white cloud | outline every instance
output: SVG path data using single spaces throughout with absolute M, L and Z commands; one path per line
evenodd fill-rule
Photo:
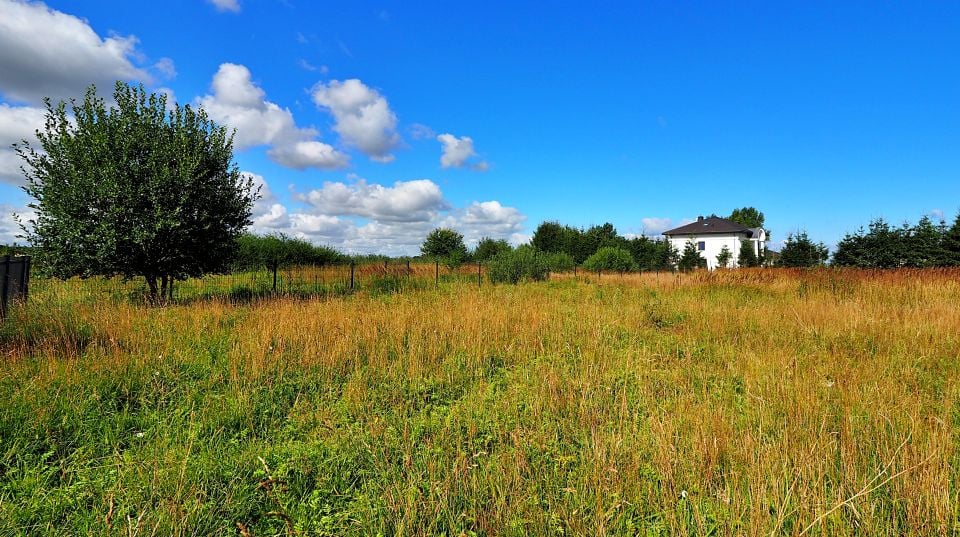
M 473 245 L 483 237 L 494 237 L 498 238 L 511 237 L 521 232 L 526 218 L 518 209 L 501 205 L 498 201 L 487 201 L 483 202 L 474 202 L 464 210 L 458 219 L 458 223 L 463 230 L 465 240 Z
M 318 106 L 328 109 L 334 117 L 335 122 L 334 129 L 345 143 L 354 146 L 374 160 L 380 162 L 389 162 L 395 158 L 390 152 L 402 142 L 396 131 L 397 117 L 390 108 L 386 98 L 357 79 L 342 81 L 333 80 L 328 83 L 318 83 L 313 89 L 313 100 Z
M 348 157 L 331 146 L 318 141 L 306 140 L 275 147 L 268 151 L 268 155 L 276 162 L 287 167 L 301 170 L 309 168 L 328 170 L 338 169 L 346 167 L 349 163 Z
M 436 134 L 433 129 L 426 125 L 419 123 L 415 123 L 409 126 L 409 132 L 412 138 L 416 140 L 431 139 L 436 138 Z
M 390 255 L 415 255 L 427 234 L 436 227 L 454 228 L 463 234 L 468 245 L 473 246 L 483 237 L 504 238 L 515 244 L 529 242 L 529 237 L 522 227 L 527 218 L 516 208 L 504 206 L 498 201 L 473 202 L 464 208 L 452 207 L 445 199 L 439 187 L 430 180 L 399 181 L 390 186 L 369 183 L 362 178 L 349 182 L 326 182 L 322 188 L 294 196 L 296 201 L 304 205 L 288 207 L 278 202 L 261 175 L 249 174 L 257 185 L 262 185 L 262 197 L 255 205 L 253 213 L 254 231 L 261 233 L 283 233 L 317 243 L 329 245 L 349 253 L 378 253 Z
M 23 232 L 14 217 L 15 214 L 19 216 L 22 222 L 26 224 L 30 219 L 34 217 L 34 213 L 29 208 L 17 207 L 7 204 L 0 204 L 0 244 L 11 244 L 15 243 L 24 244 L 25 242 L 23 238 L 19 237 Z
M 438 212 L 449 208 L 438 185 L 429 180 L 397 181 L 392 188 L 368 183 L 361 179 L 352 184 L 337 182 L 325 182 L 323 187 L 298 196 L 301 200 L 307 202 L 317 211 L 325 214 L 358 216 L 381 221 L 421 222 L 431 220 Z
M 168 80 L 175 78 L 177 73 L 174 61 L 170 58 L 164 57 L 157 61 L 153 66 L 154 70 L 158 72 L 162 77 Z
M 215 7 L 217 11 L 224 12 L 229 12 L 238 13 L 242 10 L 238 0 L 208 0 L 210 4 L 211 4 Z
M 472 138 L 465 136 L 459 138 L 449 133 L 445 133 L 437 136 L 437 140 L 443 145 L 440 161 L 442 168 L 461 168 L 468 165 L 468 161 L 472 158 L 477 156 L 474 146 Z M 471 165 L 471 168 L 480 171 L 486 171 L 489 167 L 488 163 L 482 161 Z
M 939 209 L 940 208 L 935 208 L 930 211 L 929 214 L 930 217 L 935 220 L 943 220 L 945 215 L 943 210 Z
M 52 9 L 43 4 L 4 0 L 0 2 L 0 74 L 0 92 L 12 100 L 33 103 L 41 103 L 43 96 L 58 99 L 81 97 L 87 86 L 94 82 L 102 90 L 111 88 L 116 80 L 138 80 L 150 83 L 150 75 L 131 61 L 137 57 L 137 38 L 133 36 L 113 36 L 103 39 L 84 20 Z
M 646 217 L 641 219 L 642 227 L 642 233 L 645 235 L 658 235 L 667 230 L 672 228 L 672 221 L 670 218 L 662 217 Z
M 35 131 L 43 127 L 45 120 L 45 109 L 37 107 L 23 106 L 11 106 L 0 102 L 0 181 L 17 185 L 25 184 L 25 178 L 20 168 L 23 163 L 21 158 L 16 154 L 11 145 L 26 139 L 35 149 L 39 149 L 35 135 Z
M 253 82 L 250 71 L 243 65 L 223 63 L 213 78 L 211 86 L 213 92 L 198 99 L 197 103 L 216 121 L 236 130 L 234 142 L 237 149 L 242 150 L 261 145 L 271 145 L 268 155 L 279 164 L 297 169 L 315 168 L 322 169 L 333 169 L 345 167 L 348 163 L 349 157 L 329 145 L 314 140 L 319 134 L 316 129 L 297 127 L 291 111 L 267 100 L 265 92 Z

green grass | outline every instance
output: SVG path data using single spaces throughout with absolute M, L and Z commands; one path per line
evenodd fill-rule
M 772 280 L 738 281 L 611 279 L 604 284 L 563 281 L 481 288 L 457 281 L 411 290 L 385 283 L 355 295 L 245 303 L 202 301 L 164 308 L 40 295 L 3 324 L 0 391 L 0 534 L 29 535 L 266 535 L 663 535 L 794 534 L 841 535 L 935 535 L 958 531 L 958 470 L 960 315 L 955 307 L 960 288 L 951 278 L 874 280 L 844 275 L 842 296 L 830 290 L 838 285 L 814 275 L 782 274 Z

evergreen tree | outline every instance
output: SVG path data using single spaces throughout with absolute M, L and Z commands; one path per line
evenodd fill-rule
M 722 249 L 716 258 L 720 268 L 728 268 L 729 263 L 732 259 L 732 253 L 726 245 L 723 245 Z
M 805 232 L 800 232 L 795 235 L 789 235 L 780 254 L 778 262 L 778 266 L 789 267 L 811 267 L 821 265 L 828 259 L 828 248 L 822 243 L 816 243 L 811 240 Z
M 756 254 L 753 241 L 745 240 L 741 242 L 741 246 L 738 258 L 738 267 L 756 267 L 760 266 L 760 261 Z
M 952 226 L 946 232 L 943 238 L 942 245 L 943 252 L 942 254 L 943 264 L 950 266 L 960 266 L 960 213 L 958 213 Z
M 697 268 L 705 268 L 707 265 L 707 260 L 701 256 L 697 249 L 697 245 L 690 239 L 685 245 L 683 252 L 679 259 L 678 265 L 679 271 L 688 272 Z

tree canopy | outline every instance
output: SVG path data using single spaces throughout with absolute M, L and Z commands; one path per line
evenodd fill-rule
M 796 234 L 789 234 L 780 254 L 776 265 L 786 267 L 809 267 L 818 266 L 824 264 L 828 258 L 828 248 L 822 243 L 815 243 L 808 236 L 806 232 L 802 231 Z
M 431 257 L 444 262 L 452 266 L 458 265 L 464 261 L 468 255 L 467 249 L 464 243 L 463 235 L 453 229 L 445 228 L 436 228 L 429 233 L 421 246 L 421 253 L 426 256 Z
M 699 268 L 707 268 L 707 260 L 701 256 L 697 248 L 697 246 L 692 240 L 688 240 L 685 245 L 678 262 L 678 267 L 680 271 L 687 272 Z
M 731 214 L 727 219 L 733 221 L 750 228 L 763 228 L 764 226 L 765 218 L 763 213 L 754 207 L 741 207 L 743 208 L 734 209 Z
M 227 270 L 239 236 L 250 223 L 251 209 L 257 195 L 251 179 L 241 176 L 232 160 L 232 135 L 209 119 L 203 110 L 168 102 L 165 95 L 146 92 L 143 87 L 117 82 L 110 108 L 91 85 L 81 103 L 72 102 L 69 115 L 65 103 L 46 100 L 45 127 L 37 133 L 39 148 L 25 142 L 16 145 L 28 181 L 24 189 L 34 200 L 30 205 L 37 217 L 23 226 L 27 239 L 39 250 L 44 267 L 59 278 L 101 276 L 145 277 L 152 299 L 165 292 L 167 282 Z

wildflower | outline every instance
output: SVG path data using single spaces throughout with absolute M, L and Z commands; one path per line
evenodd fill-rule
M 686 499 L 688 495 L 688 493 L 686 490 L 682 490 L 680 494 L 681 498 L 682 499 Z

